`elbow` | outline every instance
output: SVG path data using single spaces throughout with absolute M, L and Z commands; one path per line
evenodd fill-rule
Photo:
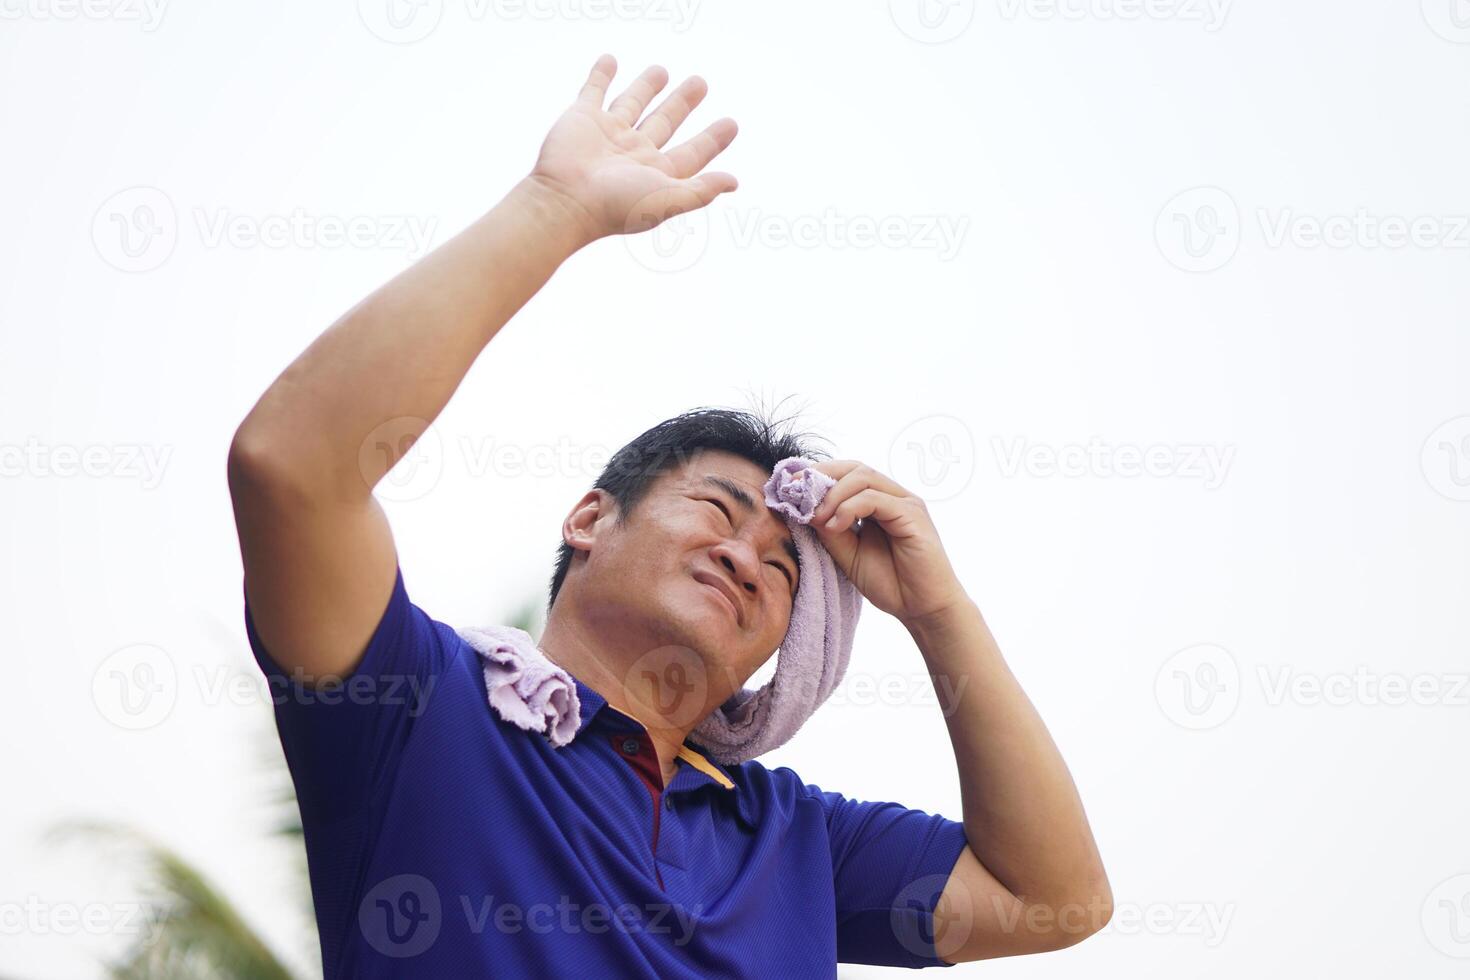
M 1105 873 L 1100 868 L 1062 901 L 1052 906 L 1055 917 L 1055 927 L 1047 932 L 1046 950 L 1050 951 L 1071 947 L 1102 931 L 1112 919 L 1114 908 L 1113 894 Z
M 290 443 L 254 424 L 248 417 L 235 432 L 227 455 L 227 479 L 231 496 L 236 502 L 273 500 L 299 504 L 319 495 L 319 491 L 311 486 L 304 469 L 291 463 Z
M 278 477 L 272 474 L 272 470 L 279 470 L 278 456 L 272 452 L 271 440 L 252 426 L 248 418 L 236 431 L 230 445 L 227 460 L 227 479 L 232 495 L 237 497 L 274 482 Z

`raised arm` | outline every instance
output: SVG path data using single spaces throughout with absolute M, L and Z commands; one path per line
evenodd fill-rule
M 1054 950 L 1074 944 L 1103 929 L 1113 913 L 1112 891 L 1076 786 L 1041 717 L 1009 669 L 977 606 L 959 582 L 923 500 L 884 474 L 855 460 L 830 460 L 816 467 L 837 480 L 810 520 L 836 562 L 871 603 L 904 623 L 923 657 L 945 715 L 956 760 L 967 843 L 944 886 L 934 914 L 936 956 L 950 963 Z
M 604 109 L 617 62 L 603 54 L 575 100 L 549 131 L 532 171 L 484 216 L 352 308 L 309 346 L 270 386 L 236 431 L 229 453 L 228 473 L 251 613 L 260 638 L 280 666 L 315 684 L 353 671 L 393 589 L 397 557 L 387 518 L 372 494 L 373 488 L 438 416 L 482 349 L 572 253 L 599 237 L 647 230 L 673 215 L 700 207 L 737 185 L 730 174 L 701 171 L 736 135 L 734 120 L 720 119 L 690 141 L 664 152 L 663 147 L 707 91 L 702 78 L 688 78 L 639 123 L 650 101 L 669 81 L 665 69 L 651 66 Z

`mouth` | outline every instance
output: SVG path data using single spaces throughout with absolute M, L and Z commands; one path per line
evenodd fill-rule
M 694 577 L 699 582 L 709 591 L 716 595 L 723 605 L 729 610 L 732 617 L 738 626 L 742 625 L 740 610 L 733 600 L 723 588 L 706 573 L 696 573 Z

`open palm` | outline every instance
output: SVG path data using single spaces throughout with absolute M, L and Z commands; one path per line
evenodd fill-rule
M 600 56 L 575 102 L 556 121 L 543 143 L 532 175 L 560 193 L 585 223 L 591 239 L 646 230 L 675 215 L 701 207 L 738 185 L 733 175 L 721 172 L 700 173 L 733 139 L 738 129 L 733 119 L 721 118 L 696 136 L 664 153 L 663 148 L 707 92 L 707 84 L 698 76 L 690 76 L 639 123 L 650 100 L 667 84 L 668 74 L 661 66 L 650 66 L 604 110 L 603 101 L 617 66 L 612 55 Z

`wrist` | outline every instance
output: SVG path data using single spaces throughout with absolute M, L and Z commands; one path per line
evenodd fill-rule
M 945 642 L 972 627 L 976 620 L 982 619 L 978 605 L 967 594 L 961 593 L 951 602 L 919 615 L 904 618 L 900 620 L 918 645 L 922 646 Z
M 518 202 L 528 219 L 562 246 L 568 256 L 601 236 L 597 231 L 592 215 L 557 183 L 541 175 L 531 174 L 519 180 L 508 196 Z

